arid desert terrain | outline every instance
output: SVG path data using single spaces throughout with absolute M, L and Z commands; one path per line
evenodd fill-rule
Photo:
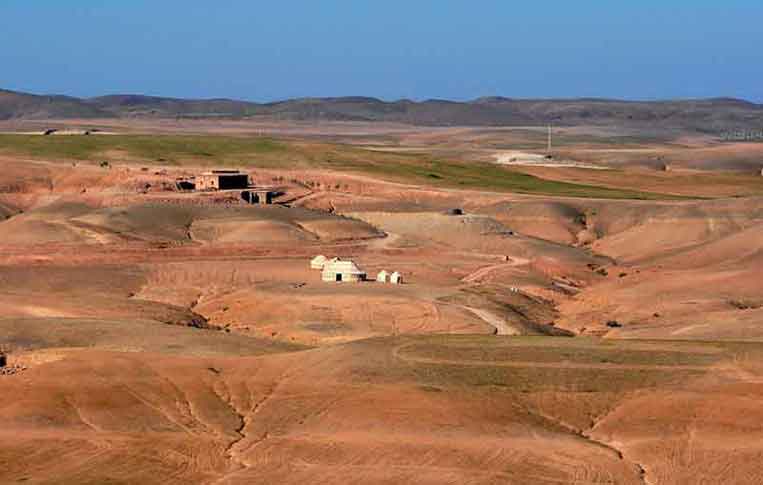
M 553 127 L 550 152 L 547 126 L 422 126 L 399 121 L 162 118 L 135 116 L 0 121 L 0 353 L 0 483 L 55 484 L 402 484 L 763 484 L 763 142 L 725 139 L 685 128 L 648 130 L 641 126 L 574 125 Z M 248 204 L 236 190 L 192 191 L 178 183 L 212 169 L 238 169 L 275 194 L 271 204 Z M 369 275 L 365 282 L 325 282 L 309 262 L 318 255 L 351 259 Z M 403 275 L 399 285 L 373 281 L 382 269 Z

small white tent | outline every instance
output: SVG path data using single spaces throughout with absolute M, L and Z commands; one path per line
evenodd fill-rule
M 390 277 L 390 283 L 395 284 L 402 284 L 403 281 L 402 276 L 399 272 L 395 271 Z
M 389 273 L 385 270 L 381 270 L 377 275 L 376 280 L 378 282 L 386 283 L 389 277 Z

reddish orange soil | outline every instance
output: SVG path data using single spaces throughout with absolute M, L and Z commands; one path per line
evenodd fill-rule
M 761 483 L 762 477 L 763 292 L 763 198 L 726 196 L 757 191 L 751 174 L 692 172 L 692 156 L 749 157 L 756 146 L 732 147 L 694 139 L 655 148 L 670 155 L 679 168 L 663 173 L 622 163 L 617 171 L 540 168 L 522 169 L 548 178 L 660 192 L 721 198 L 654 201 L 582 199 L 432 188 L 322 170 L 254 170 L 255 180 L 288 180 L 274 207 L 247 206 L 233 193 L 180 193 L 172 188 L 175 178 L 201 170 L 192 167 L 146 170 L 127 164 L 105 169 L 89 164 L 0 157 L 0 346 L 10 370 L 0 374 L 0 483 L 446 483 L 631 484 Z M 475 159 L 503 133 L 460 128 L 433 129 L 387 126 L 364 132 L 359 124 L 272 126 L 293 136 L 361 137 L 366 144 L 388 135 L 414 149 L 463 150 L 465 141 L 475 144 Z M 317 254 L 352 258 L 373 277 L 382 270 L 402 272 L 403 285 L 324 283 L 308 261 Z M 167 122 L 159 131 L 248 132 L 253 125 L 204 126 L 189 122 Z M 112 128 L 149 132 L 154 122 L 119 123 Z M 580 145 L 578 156 L 593 148 Z

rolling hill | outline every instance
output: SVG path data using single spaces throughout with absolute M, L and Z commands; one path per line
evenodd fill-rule
M 488 97 L 462 102 L 435 99 L 422 101 L 401 100 L 388 101 L 367 97 L 300 98 L 264 104 L 227 99 L 183 99 L 127 94 L 121 94 L 90 98 L 77 98 L 66 96 L 43 96 L 0 90 L 0 119 L 88 118 L 145 116 L 152 117 L 190 117 L 275 118 L 283 120 L 302 120 L 396 122 L 425 126 L 515 126 L 544 124 L 550 122 L 559 125 L 605 125 L 610 124 L 657 127 L 716 133 L 736 129 L 759 129 L 763 120 L 763 105 L 732 98 L 716 98 L 692 100 L 632 101 L 591 98 L 569 99 L 518 99 L 499 97 Z
M 4 90 L 0 90 L 0 120 L 15 119 L 79 118 L 98 118 L 109 117 L 113 115 L 81 100 L 73 97 L 56 95 L 36 95 Z

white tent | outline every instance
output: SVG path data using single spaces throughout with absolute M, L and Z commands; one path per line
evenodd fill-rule
M 311 260 L 310 265 L 311 269 L 318 269 L 322 270 L 327 260 L 327 258 L 326 257 L 322 255 L 318 255 Z
M 322 271 L 322 280 L 325 282 L 358 282 L 366 279 L 366 273 L 359 268 L 352 260 L 342 260 L 339 258 L 333 258 L 324 264 Z
M 402 284 L 403 281 L 402 276 L 399 272 L 395 271 L 390 277 L 390 283 L 395 284 Z
M 389 273 L 385 270 L 381 270 L 377 275 L 376 280 L 378 282 L 386 283 L 389 277 Z

